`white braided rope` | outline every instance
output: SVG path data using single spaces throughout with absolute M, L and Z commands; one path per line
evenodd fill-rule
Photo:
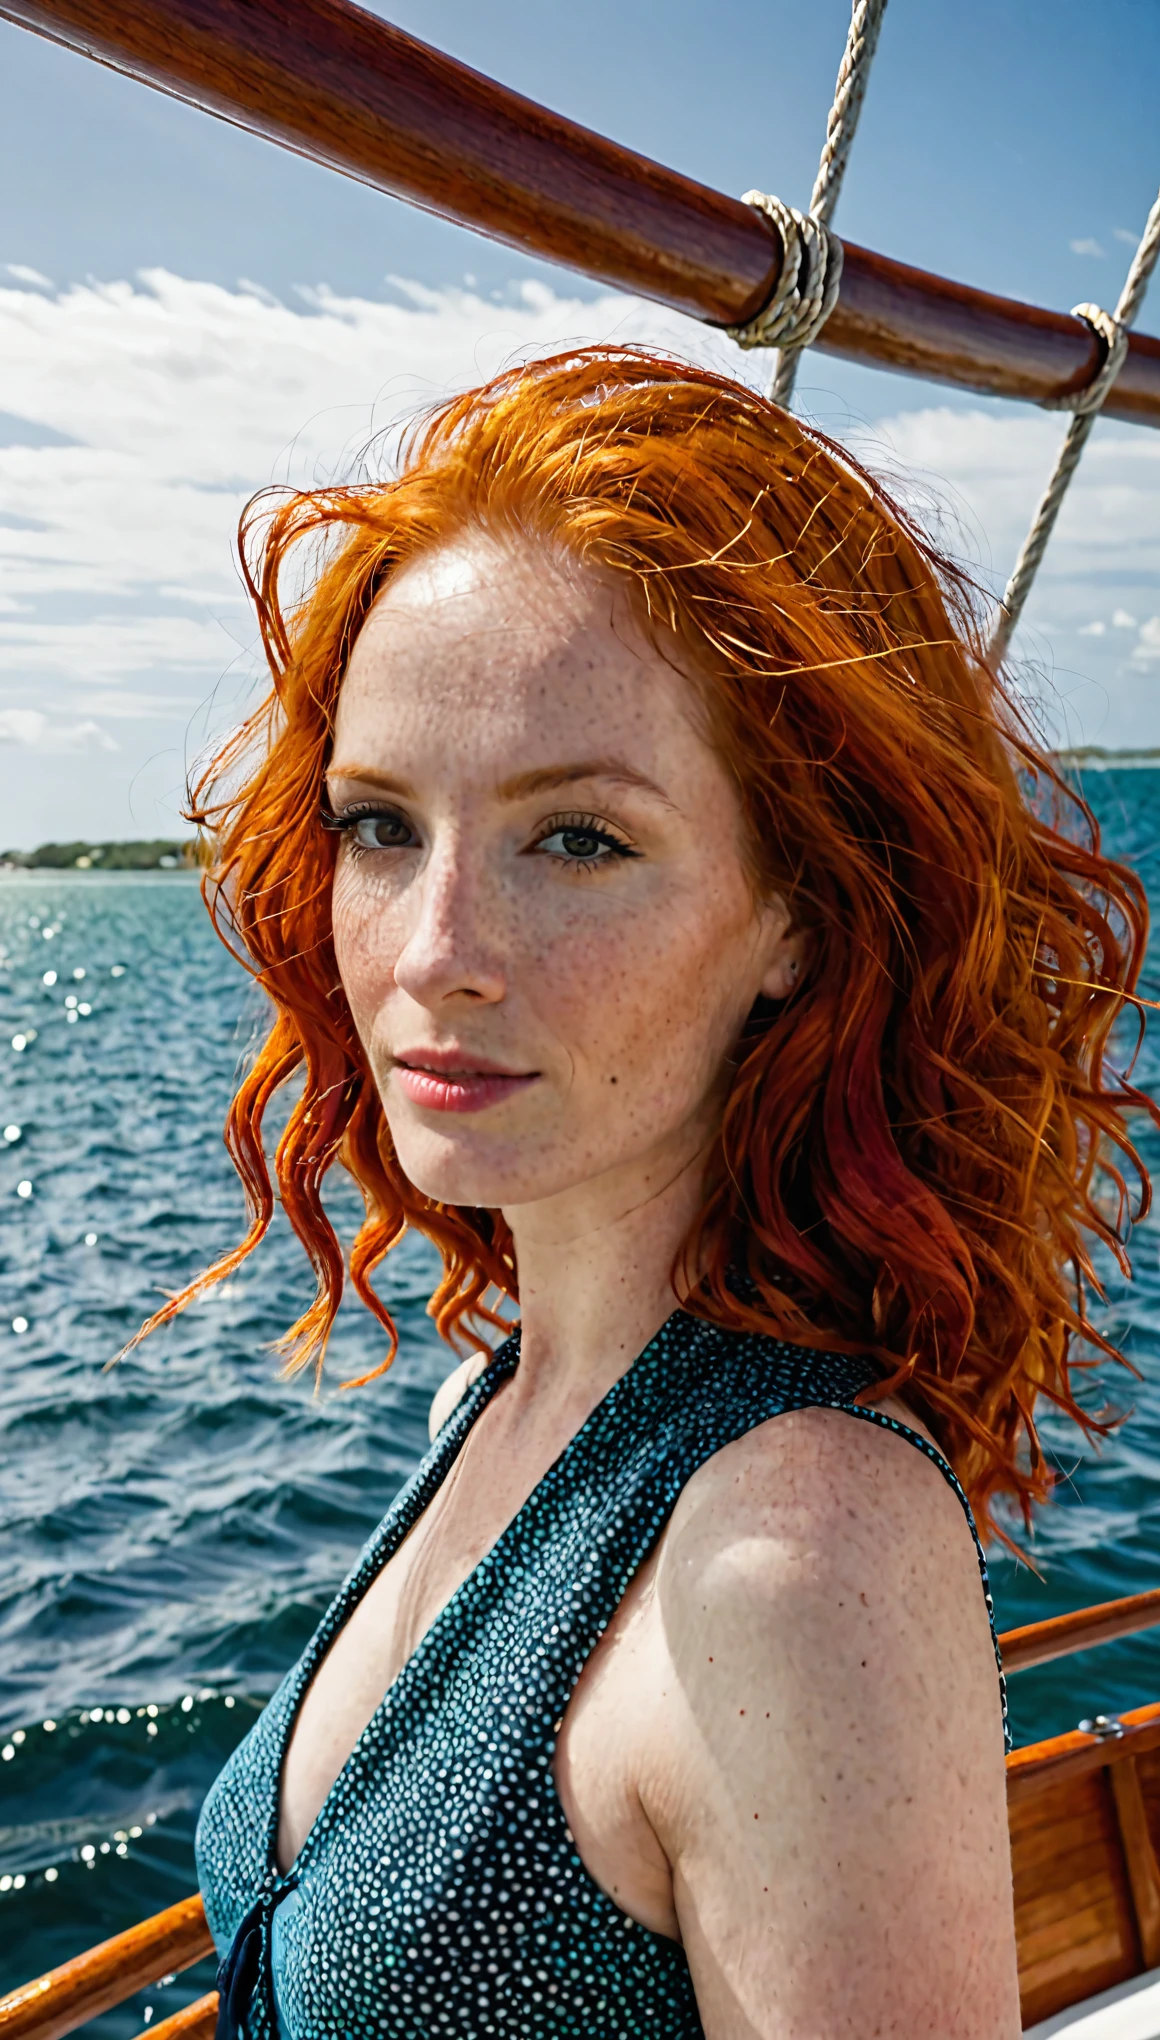
M 837 298 L 842 266 L 842 243 L 820 222 L 788 206 L 775 196 L 751 189 L 742 201 L 762 211 L 775 225 L 783 245 L 781 269 L 773 296 L 757 315 L 745 325 L 728 329 L 738 344 L 745 349 L 770 346 L 799 350 L 810 343 L 822 328 Z
M 853 0 L 851 19 L 809 207 L 810 216 L 824 228 L 834 215 L 877 46 L 886 0 Z M 808 341 L 783 348 L 771 380 L 770 393 L 773 400 L 787 409 L 792 398 L 801 352 L 816 336 L 816 331 Z
M 778 228 L 784 249 L 781 277 L 769 305 L 744 327 L 729 329 L 741 347 L 776 346 L 781 350 L 770 386 L 771 398 L 786 407 L 791 400 L 800 353 L 817 338 L 838 296 L 843 252 L 837 236 L 827 230 L 841 190 L 887 0 L 853 0 L 851 19 L 808 213 L 804 215 L 772 196 L 754 190 L 745 194 L 745 202 L 762 209 Z
M 1084 302 L 1073 307 L 1071 315 L 1082 320 L 1094 332 L 1102 347 L 1101 365 L 1090 383 L 1080 391 L 1040 400 L 1040 409 L 1072 411 L 1077 416 L 1093 415 L 1100 410 L 1119 373 L 1128 350 L 1128 329 L 1117 316 L 1092 303 Z
M 1148 283 L 1160 253 L 1160 193 L 1150 213 L 1118 301 L 1114 314 L 1087 303 L 1074 307 L 1072 312 L 1093 330 L 1102 343 L 1103 359 L 1095 376 L 1083 390 L 1063 397 L 1045 400 L 1041 408 L 1070 410 L 1074 413 L 1051 476 L 1041 498 L 1002 599 L 992 618 L 987 647 L 987 660 L 994 669 L 1005 656 L 1044 555 L 1059 511 L 1096 419 L 1121 370 L 1128 350 L 1128 332 L 1143 302 Z

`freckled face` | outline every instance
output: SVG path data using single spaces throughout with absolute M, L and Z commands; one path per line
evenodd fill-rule
M 327 797 L 342 834 L 332 900 L 338 968 L 406 1176 L 432 1199 L 504 1209 L 555 1198 L 584 1186 L 622 1203 L 661 1188 L 705 1146 L 717 1124 L 732 1046 L 757 994 L 783 998 L 792 987 L 793 941 L 781 901 L 755 905 L 742 861 L 740 806 L 726 770 L 702 734 L 695 689 L 642 637 L 620 592 L 587 568 L 563 567 L 532 543 L 503 546 L 476 534 L 405 568 L 379 599 L 357 640 L 340 695 Z

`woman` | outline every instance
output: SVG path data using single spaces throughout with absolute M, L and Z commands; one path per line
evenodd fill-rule
M 228 1138 L 253 1206 L 249 1237 L 202 1281 L 215 1281 L 259 1242 L 273 1207 L 261 1118 L 280 1084 L 303 1078 L 275 1163 L 281 1198 L 318 1272 L 318 1298 L 287 1339 L 293 1364 L 322 1359 L 344 1272 L 319 1191 L 339 1161 L 366 1197 L 350 1278 L 395 1342 L 370 1276 L 408 1224 L 436 1241 L 445 1271 L 431 1308 L 442 1333 L 474 1350 L 435 1399 L 433 1451 L 389 1511 L 306 1651 L 209 1795 L 199 1829 L 200 1875 L 222 1962 L 223 2034 L 709 2036 L 714 2040 L 1013 2039 L 1020 2029 L 1005 1808 L 1001 1687 L 968 1498 L 985 1534 L 1004 1495 L 1029 1508 L 1049 1484 L 1032 1417 L 1040 1393 L 1074 1417 L 1068 1345 L 1087 1325 L 1088 1239 L 1121 1248 L 1128 1090 L 1104 1065 L 1111 1029 L 1134 988 L 1146 926 L 1139 882 L 1106 859 L 1062 787 L 979 654 L 964 585 L 845 453 L 736 383 L 668 360 L 604 348 L 514 371 L 440 409 L 413 440 L 395 482 L 283 499 L 243 535 L 275 692 L 217 762 L 196 806 L 218 840 L 211 890 L 274 1005 L 274 1027 L 234 1102 Z

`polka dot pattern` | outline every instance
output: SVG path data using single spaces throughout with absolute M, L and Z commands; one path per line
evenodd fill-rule
M 281 1763 L 301 1698 L 332 1640 L 443 1481 L 477 1417 L 518 1364 L 518 1334 L 507 1342 L 449 1422 L 370 1540 L 304 1653 L 209 1792 L 197 1831 L 198 1871 L 215 1943 L 234 1952 L 229 2030 L 252 2040 L 294 2040 L 418 2040 L 454 2034 L 461 2040 L 693 2040 L 702 2030 L 685 1955 L 676 1943 L 633 1922 L 592 1880 L 576 1851 L 551 1774 L 556 1731 L 582 1668 L 692 1475 L 710 1456 L 767 1419 L 797 1407 L 850 1405 L 874 1377 L 867 1361 L 724 1332 L 678 1310 L 600 1404 L 483 1560 L 443 1610 L 388 1691 L 330 1793 L 289 1877 L 278 1876 L 274 1854 Z M 928 1452 L 967 1504 L 942 1456 L 906 1428 L 861 1407 L 850 1413 L 896 1430 Z M 271 1965 L 271 1919 L 277 1909 L 277 2007 Z

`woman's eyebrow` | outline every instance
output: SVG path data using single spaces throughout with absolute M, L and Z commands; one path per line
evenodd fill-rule
M 347 780 L 377 786 L 381 791 L 403 797 L 412 797 L 413 790 L 406 781 L 373 767 L 354 763 L 350 764 L 332 763 L 326 770 L 326 780 Z
M 599 780 L 639 790 L 651 795 L 668 808 L 675 805 L 661 787 L 623 760 L 612 758 L 586 760 L 538 769 L 513 776 L 501 783 L 497 790 L 501 801 L 515 801 L 578 782 Z
M 660 786 L 623 760 L 607 758 L 586 760 L 536 769 L 509 777 L 497 789 L 499 799 L 511 803 L 576 783 L 598 780 L 645 792 L 672 810 L 676 805 Z M 327 780 L 342 780 L 371 785 L 386 793 L 405 798 L 414 798 L 414 789 L 406 781 L 375 767 L 352 763 L 332 763 L 326 773 Z

